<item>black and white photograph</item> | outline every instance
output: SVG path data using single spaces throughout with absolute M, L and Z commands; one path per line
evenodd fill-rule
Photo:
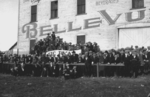
M 0 0 L 0 97 L 150 97 L 150 0 Z

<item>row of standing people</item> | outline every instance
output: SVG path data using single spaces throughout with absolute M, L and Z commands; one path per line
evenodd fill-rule
M 74 52 L 71 53 L 73 54 L 65 54 L 61 56 L 60 55 L 54 56 L 44 54 L 41 56 L 30 55 L 28 56 L 13 56 L 8 60 L 11 60 L 11 62 L 14 62 L 17 67 L 18 64 L 21 68 L 25 66 L 25 64 L 26 64 L 30 65 L 27 71 L 31 71 L 33 69 L 32 66 L 37 67 L 38 67 L 41 72 L 41 75 L 44 75 L 45 71 L 48 72 L 53 71 L 53 69 L 49 69 L 48 67 L 50 66 L 54 68 L 58 67 L 57 66 L 57 63 L 62 63 L 64 64 L 63 68 L 58 68 L 54 70 L 58 71 L 61 70 L 65 70 L 65 68 L 71 67 L 71 65 L 67 65 L 65 64 L 78 63 L 83 63 L 85 64 L 84 69 L 77 70 L 78 73 L 82 72 L 84 73 L 79 75 L 90 76 L 96 75 L 95 74 L 96 70 L 93 64 L 101 63 L 102 64 L 116 64 L 121 63 L 125 65 L 126 66 L 106 66 L 104 72 L 105 70 L 104 76 L 116 76 L 114 75 L 121 76 L 133 76 L 137 77 L 140 70 L 140 73 L 144 74 L 148 74 L 150 69 L 150 52 L 146 50 L 140 50 L 139 54 L 137 51 L 133 50 L 123 50 L 119 51 L 111 50 L 112 51 L 107 51 L 103 52 L 93 53 L 92 51 L 88 52 L 87 52 L 83 55 L 84 54 L 79 54 L 79 55 Z M 52 65 L 47 65 L 47 64 L 51 64 Z M 20 65 L 21 63 L 22 65 L 22 66 Z M 1 59 L 2 61 L 2 56 Z M 78 67 L 77 65 L 76 67 Z

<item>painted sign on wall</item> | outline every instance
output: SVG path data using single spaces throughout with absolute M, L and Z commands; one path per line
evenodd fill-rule
M 23 4 L 24 3 L 31 1 L 32 4 L 37 3 L 41 2 L 39 1 L 41 0 L 23 0 Z
M 40 0 L 31 0 L 32 5 L 33 3 L 37 3 L 38 2 L 39 4 Z
M 102 5 L 106 5 L 110 4 L 117 3 L 120 1 L 118 0 L 105 0 L 101 1 L 97 1 L 96 4 L 97 6 Z
M 37 30 L 38 24 L 34 22 L 32 23 L 27 24 L 22 27 L 22 32 L 25 33 L 26 33 L 26 38 L 35 38 L 38 34 L 39 32 L 39 36 L 42 36 L 47 35 L 43 33 L 45 32 L 49 32 L 53 31 L 57 33 L 61 33 L 66 32 L 76 31 L 84 29 L 89 29 L 97 27 L 101 27 L 100 26 L 102 23 L 102 21 L 100 17 L 95 17 L 97 18 L 92 18 L 83 20 L 84 22 L 85 23 L 81 26 L 77 28 L 76 28 L 72 25 L 75 23 L 71 22 L 68 22 L 67 25 L 68 27 L 62 30 L 61 31 L 58 27 L 58 24 L 51 25 L 41 26 L 39 29 L 39 31 Z M 145 11 L 147 10 L 139 10 L 138 12 L 137 10 L 138 16 L 137 18 L 133 18 L 132 14 L 134 13 L 132 12 L 128 12 L 124 13 L 125 15 L 125 21 L 128 22 L 133 22 L 143 20 L 145 17 Z M 108 23 L 109 25 L 113 25 L 116 24 L 117 21 L 123 13 L 117 14 L 114 19 L 105 11 L 107 10 L 100 10 L 102 11 L 98 11 L 102 16 Z
M 59 30 L 58 28 L 58 24 L 51 25 L 41 26 L 39 32 L 40 32 L 40 36 L 42 36 L 47 35 L 43 33 L 45 32 L 49 32 L 53 31 L 57 34 L 58 33 L 62 33 L 67 31 L 68 32 L 81 30 L 82 28 L 84 29 L 88 29 L 96 27 L 100 27 L 101 22 L 102 22 L 100 18 L 101 17 L 98 17 L 96 18 L 85 19 L 84 22 L 83 26 L 76 28 L 73 26 L 73 22 L 69 22 L 67 23 L 68 27 L 67 28 L 69 29 Z M 38 24 L 34 22 L 33 23 L 27 24 L 23 26 L 22 31 L 24 33 L 26 33 L 26 38 L 35 38 L 38 34 L 38 29 L 37 31 Z

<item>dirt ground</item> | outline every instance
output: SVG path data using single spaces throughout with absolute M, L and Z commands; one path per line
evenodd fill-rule
M 0 74 L 0 97 L 148 97 L 148 95 L 150 92 L 150 76 L 146 76 L 135 78 L 114 78 L 116 77 L 108 78 L 101 77 L 99 78 L 84 78 L 86 77 L 76 79 L 64 80 L 64 78 L 62 77 L 57 78 L 47 77 L 16 77 L 9 75 Z

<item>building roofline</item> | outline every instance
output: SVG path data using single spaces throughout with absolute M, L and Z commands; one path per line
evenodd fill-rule
M 17 42 L 12 46 L 11 47 L 9 50 L 12 50 L 17 44 Z

